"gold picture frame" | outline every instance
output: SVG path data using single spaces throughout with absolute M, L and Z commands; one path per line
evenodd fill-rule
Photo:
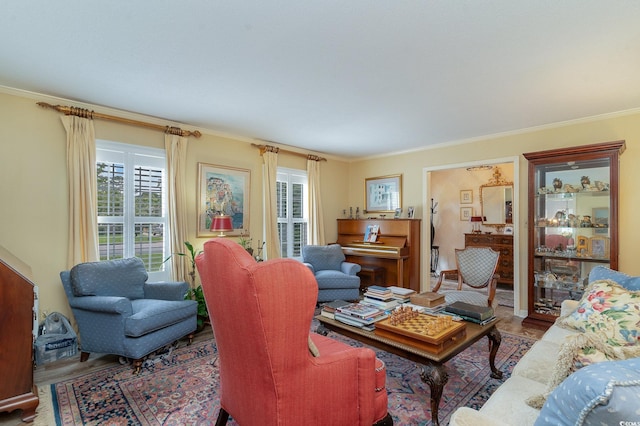
M 203 163 L 198 163 L 198 192 L 199 196 L 197 208 L 198 221 L 196 237 L 213 237 L 218 235 L 210 230 L 211 221 L 215 211 L 222 211 L 232 217 L 233 231 L 225 234 L 231 236 L 238 236 L 249 229 L 250 172 L 251 170 Z
M 585 236 L 581 235 L 579 235 L 576 239 L 576 254 L 579 256 L 585 256 L 589 255 L 590 251 L 589 250 L 589 238 Z
M 471 207 L 461 207 L 460 210 L 460 221 L 464 221 L 469 222 L 471 218 L 473 215 L 473 208 Z
M 590 238 L 589 245 L 589 255 L 594 258 L 608 258 L 610 253 L 610 242 L 608 237 L 596 236 Z
M 368 178 L 365 179 L 365 209 L 366 213 L 379 212 L 395 213 L 396 209 L 402 208 L 402 174 Z
M 467 190 L 460 190 L 460 204 L 471 204 L 473 201 L 473 192 L 472 188 Z

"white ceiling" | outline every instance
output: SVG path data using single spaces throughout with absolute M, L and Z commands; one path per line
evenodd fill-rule
M 408 150 L 582 118 L 640 108 L 640 2 L 628 0 L 446 0 L 248 0 L 244 1 L 184 0 L 93 1 L 3 0 L 0 9 L 0 85 L 152 116 L 219 133 L 261 139 L 335 155 L 354 158 Z

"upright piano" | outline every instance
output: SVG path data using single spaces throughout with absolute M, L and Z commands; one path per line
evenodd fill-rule
M 337 243 L 341 245 L 347 261 L 359 264 L 365 267 L 381 267 L 385 269 L 386 281 L 383 285 L 410 288 L 418 292 L 420 291 L 420 261 L 421 219 L 338 219 L 338 234 Z M 364 238 L 368 225 L 375 225 L 379 226 L 378 237 L 375 242 L 365 242 Z

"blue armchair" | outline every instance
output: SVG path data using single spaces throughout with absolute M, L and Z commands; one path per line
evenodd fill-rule
M 323 302 L 336 300 L 340 299 L 350 301 L 359 299 L 360 278 L 356 275 L 361 269 L 360 265 L 354 263 L 346 262 L 344 254 L 340 245 L 336 244 L 331 245 L 322 246 L 312 245 L 304 246 L 302 250 L 303 261 L 310 269 L 314 273 L 318 286 L 318 302 Z
M 135 373 L 139 371 L 144 357 L 157 350 L 185 336 L 189 336 L 190 343 L 197 326 L 197 301 L 183 299 L 189 286 L 184 282 L 147 283 L 148 276 L 143 263 L 139 258 L 127 258 L 98 262 L 89 262 L 76 265 L 69 271 L 63 271 L 60 275 L 69 303 L 78 326 L 81 350 L 81 362 L 86 361 L 91 353 L 113 354 L 134 360 Z

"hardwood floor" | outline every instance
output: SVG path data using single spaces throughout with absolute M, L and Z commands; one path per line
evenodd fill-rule
M 78 356 L 61 360 L 39 366 L 34 371 L 34 381 L 39 388 L 46 387 L 54 383 L 93 372 L 112 365 L 119 362 L 117 356 L 109 355 L 91 355 L 88 361 L 81 363 Z M 513 334 L 522 335 L 538 339 L 544 334 L 543 330 L 535 329 L 522 326 L 522 318 L 513 315 L 513 308 L 499 305 L 495 313 L 500 319 L 497 329 Z M 10 413 L 0 413 L 0 426 L 16 426 L 26 424 L 20 421 L 20 410 Z M 212 329 L 207 325 L 204 330 L 196 334 L 194 341 L 200 341 L 212 337 Z M 51 426 L 36 418 L 33 426 Z M 41 400 L 41 406 L 47 405 L 49 401 Z M 181 342 L 182 346 L 187 342 Z

